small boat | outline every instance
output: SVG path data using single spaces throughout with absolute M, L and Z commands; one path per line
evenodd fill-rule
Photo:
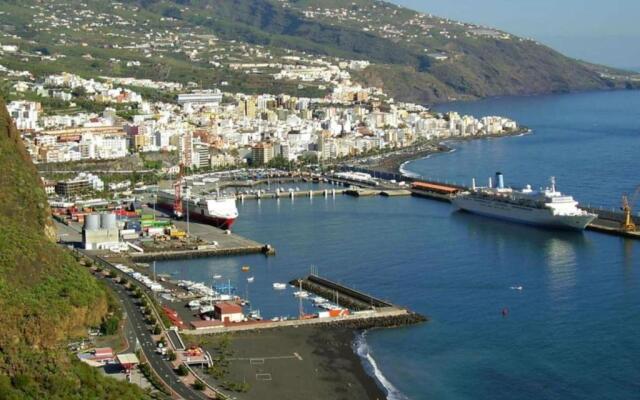
M 328 300 L 320 296 L 316 296 L 312 299 L 315 304 L 322 304 L 328 302 Z
M 248 279 L 247 277 L 247 282 L 251 283 L 254 282 L 255 277 L 249 277 Z
M 247 265 L 243 265 L 241 269 L 243 272 L 247 272 L 250 271 L 250 267 Z
M 253 310 L 249 312 L 249 317 L 254 320 L 262 320 L 262 318 L 259 310 Z
M 523 286 L 511 286 L 510 289 L 513 290 L 519 290 L 519 291 L 523 290 Z
M 221 275 L 217 274 L 215 275 L 213 275 L 213 279 L 221 279 L 222 277 Z
M 300 290 L 293 293 L 295 297 L 306 298 L 308 298 L 309 297 L 309 293 L 303 290 Z
M 201 315 L 202 314 L 209 313 L 214 311 L 214 306 L 210 305 L 206 305 L 201 307 L 200 307 L 199 311 Z
M 279 283 L 275 282 L 277 283 L 273 283 L 273 288 L 277 290 L 282 290 L 286 289 L 287 285 L 284 283 Z

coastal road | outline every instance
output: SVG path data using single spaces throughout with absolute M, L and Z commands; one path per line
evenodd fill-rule
M 120 285 L 108 278 L 99 276 L 97 278 L 103 280 L 117 294 L 126 313 L 134 336 L 133 343 L 129 333 L 127 338 L 130 342 L 130 348 L 135 348 L 135 340 L 137 339 L 144 354 L 153 370 L 163 379 L 165 383 L 171 387 L 172 391 L 183 399 L 192 400 L 208 399 L 208 397 L 201 392 L 195 390 L 181 382 L 180 377 L 176 375 L 171 365 L 155 352 L 156 346 L 154 342 L 149 328 L 143 316 L 141 311 L 127 291 Z M 98 257 L 88 256 L 101 265 L 105 265 Z

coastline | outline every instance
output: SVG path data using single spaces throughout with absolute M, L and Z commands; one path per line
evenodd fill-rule
M 349 328 L 332 327 L 328 329 L 308 326 L 295 327 L 239 332 L 230 335 L 231 351 L 228 376 L 224 379 L 240 382 L 247 382 L 251 388 L 245 393 L 234 394 L 236 398 L 245 400 L 279 398 L 283 399 L 298 398 L 303 395 L 306 400 L 354 399 L 391 400 L 401 398 L 400 396 L 388 396 L 389 387 L 397 392 L 380 373 L 374 361 L 372 369 L 364 364 L 369 349 L 357 350 L 363 343 L 361 339 L 362 331 Z M 190 342 L 200 342 L 204 348 L 214 354 L 219 335 L 211 335 L 204 337 L 189 337 Z M 208 382 L 216 386 L 221 385 L 209 375 L 202 375 Z
M 411 172 L 405 170 L 404 166 L 410 162 L 428 157 L 435 154 L 447 153 L 455 151 L 455 148 L 448 144 L 483 139 L 492 139 L 523 136 L 532 133 L 531 128 L 523 127 L 517 131 L 501 134 L 468 137 L 439 139 L 426 142 L 414 148 L 400 150 L 386 155 L 374 163 L 365 163 L 355 164 L 356 166 L 367 168 L 373 171 L 411 176 Z

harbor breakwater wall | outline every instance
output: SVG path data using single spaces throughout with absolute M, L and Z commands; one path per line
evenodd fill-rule
M 391 308 L 389 309 L 379 310 L 364 312 L 357 312 L 347 316 L 328 318 L 317 318 L 274 321 L 263 321 L 258 323 L 248 324 L 237 323 L 237 325 L 231 324 L 227 326 L 194 330 L 184 330 L 180 334 L 197 336 L 269 329 L 288 328 L 292 327 L 322 325 L 323 327 L 344 328 L 360 330 L 379 328 L 393 328 L 417 324 L 427 322 L 428 318 L 422 315 L 403 309 Z

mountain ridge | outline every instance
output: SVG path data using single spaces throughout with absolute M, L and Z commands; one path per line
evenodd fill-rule
M 544 45 L 497 30 L 431 16 L 382 1 L 360 0 L 354 2 L 306 0 L 279 1 L 263 0 L 213 0 L 201 2 L 196 0 L 182 0 L 174 3 L 190 4 L 191 10 L 183 11 L 183 19 L 189 20 L 195 9 L 200 16 L 193 22 L 202 22 L 202 12 L 210 11 L 214 16 L 206 20 L 205 26 L 228 39 L 243 39 L 249 42 L 264 44 L 266 39 L 275 45 L 292 47 L 298 50 L 314 52 L 330 55 L 361 56 L 375 64 L 358 77 L 366 84 L 377 84 L 399 99 L 430 103 L 462 98 L 477 98 L 508 95 L 523 95 L 617 88 L 624 87 L 598 71 L 599 66 L 588 65 L 567 57 Z M 447 53 L 449 60 L 437 61 L 423 51 L 427 46 L 430 53 Z M 394 33 L 386 36 L 370 29 L 377 23 Z M 402 26 L 418 26 L 423 22 L 423 30 L 407 30 L 403 39 Z M 352 15 L 336 23 L 335 16 Z M 405 82 L 412 81 L 419 83 L 415 88 Z M 243 29 L 251 31 L 252 35 L 243 34 Z M 229 24 L 236 28 L 227 31 Z M 394 18 L 387 18 L 387 14 L 393 14 Z
M 322 96 L 325 91 L 307 85 L 301 90 L 297 82 L 273 79 L 274 71 L 251 72 L 232 68 L 233 63 L 279 63 L 286 55 L 302 55 L 310 59 L 316 56 L 329 60 L 367 60 L 372 63 L 366 70 L 352 73 L 355 79 L 366 85 L 380 86 L 396 99 L 427 104 L 456 100 L 508 95 L 525 95 L 590 90 L 637 88 L 639 80 L 631 80 L 632 74 L 571 59 L 546 46 L 499 30 L 450 20 L 418 12 L 385 2 L 372 0 L 127 0 L 110 7 L 96 0 L 52 0 L 46 4 L 32 0 L 8 0 L 5 14 L 0 14 L 0 29 L 21 39 L 13 39 L 33 57 L 55 56 L 45 62 L 27 65 L 38 75 L 67 71 L 87 77 L 124 76 L 181 82 L 197 82 L 200 87 L 220 86 L 225 83 L 229 92 L 262 93 L 287 93 L 298 96 Z M 0 62 L 11 69 L 25 68 L 25 58 L 7 55 Z M 108 23 L 96 23 L 96 17 L 111 19 Z M 125 61 L 136 62 L 138 67 L 122 66 Z M 270 56 L 256 56 L 256 49 Z M 68 17 L 74 13 L 79 23 Z

